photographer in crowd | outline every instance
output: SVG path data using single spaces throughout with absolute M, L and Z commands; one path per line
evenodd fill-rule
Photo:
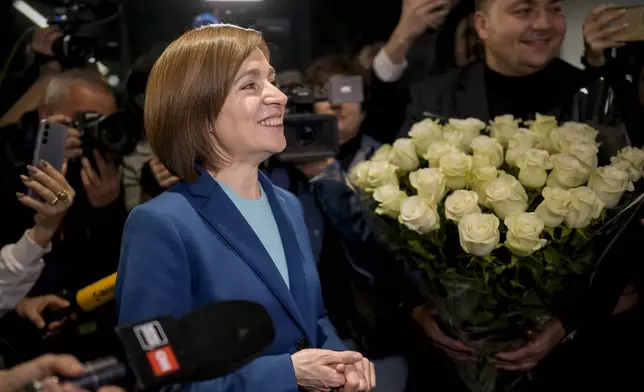
M 17 192 L 24 192 L 25 186 L 23 174 L 28 172 L 27 164 L 31 162 L 35 145 L 39 120 L 44 119 L 69 125 L 65 156 L 68 160 L 67 180 L 76 194 L 74 205 L 67 213 L 52 241 L 54 245 L 42 274 L 29 295 L 37 297 L 62 292 L 73 292 L 114 272 L 117 268 L 121 235 L 126 215 L 123 199 L 118 164 L 115 158 L 105 153 L 94 150 L 83 144 L 89 140 L 82 137 L 81 130 L 71 127 L 83 112 L 93 112 L 106 117 L 116 111 L 115 96 L 99 74 L 88 70 L 73 69 L 53 76 L 48 83 L 43 100 L 37 111 L 25 113 L 19 123 L 5 127 L 0 131 L 7 154 L 2 157 L 2 200 L 10 225 L 2 225 L 0 239 L 4 245 L 18 240 L 32 220 L 30 212 L 18 203 Z M 49 349 L 71 352 L 81 357 L 94 357 L 97 350 L 109 349 L 109 339 L 89 338 L 90 335 L 100 335 L 101 330 L 109 334 L 116 321 L 116 316 L 113 307 L 95 311 L 85 319 L 79 315 L 78 325 L 90 324 L 89 330 L 93 332 L 84 339 L 77 336 L 75 329 L 69 329 L 66 334 L 61 334 L 48 341 Z M 10 362 L 32 357 L 46 347 L 39 344 L 37 336 L 42 332 L 22 327 L 19 319 L 8 317 L 3 322 L 2 329 L 22 331 L 17 334 L 11 334 L 12 344 L 21 348 L 14 359 L 7 357 Z M 41 307 L 42 303 L 31 302 L 30 306 Z

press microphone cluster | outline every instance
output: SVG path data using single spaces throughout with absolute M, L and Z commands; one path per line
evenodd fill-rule
M 107 385 L 122 384 L 125 379 L 137 390 L 143 390 L 169 385 L 208 380 L 226 375 L 244 366 L 261 354 L 273 341 L 275 333 L 272 321 L 266 310 L 261 305 L 246 301 L 237 300 L 216 303 L 197 310 L 178 320 L 170 316 L 163 316 L 135 324 L 117 327 L 116 331 L 124 352 L 124 363 L 112 357 L 86 363 L 87 371 L 81 378 L 61 380 L 92 391 Z M 43 381 L 37 381 L 24 388 L 23 392 L 42 391 Z

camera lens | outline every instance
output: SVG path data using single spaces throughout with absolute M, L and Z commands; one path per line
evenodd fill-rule
M 302 145 L 304 146 L 312 144 L 315 138 L 315 133 L 316 135 L 315 129 L 310 126 L 306 126 L 302 128 L 301 128 L 299 132 L 298 133 L 298 142 Z

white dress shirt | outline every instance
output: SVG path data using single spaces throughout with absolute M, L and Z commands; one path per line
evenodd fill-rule
M 44 267 L 44 262 L 41 258 L 51 250 L 51 243 L 44 249 L 34 242 L 26 232 L 17 243 L 5 245 L 0 251 L 0 318 L 6 313 L 14 309 L 18 302 L 28 294 L 39 277 Z
M 409 63 L 405 60 L 400 64 L 396 64 L 390 59 L 383 46 L 375 57 L 373 63 L 373 68 L 374 72 L 379 79 L 384 82 L 394 82 L 399 80 L 407 68 Z

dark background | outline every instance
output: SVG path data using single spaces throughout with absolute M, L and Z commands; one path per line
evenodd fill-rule
M 297 68 L 302 69 L 318 56 L 329 53 L 342 52 L 347 53 L 356 51 L 363 44 L 386 39 L 394 27 L 400 12 L 400 1 L 348 0 L 265 0 L 260 3 L 245 4 L 245 13 L 238 3 L 210 3 L 203 0 L 121 0 L 122 16 L 100 27 L 80 29 L 79 35 L 95 36 L 105 42 L 109 41 L 118 42 L 121 46 L 121 59 L 116 62 L 103 61 L 120 77 L 125 76 L 129 66 L 134 59 L 156 43 L 170 41 L 184 31 L 198 13 L 212 10 L 215 6 L 232 10 L 233 15 L 221 19 L 244 24 L 250 19 L 259 22 L 252 26 L 264 31 L 273 53 L 273 62 L 277 69 Z M 13 0 L 0 0 L 0 58 L 6 60 L 12 48 L 24 31 L 33 25 L 29 20 L 12 8 Z M 25 0 L 46 17 L 53 16 L 55 5 L 61 5 L 59 0 Z M 18 73 L 24 67 L 24 48 L 20 50 L 9 69 Z M 284 28 L 290 24 L 290 32 Z

